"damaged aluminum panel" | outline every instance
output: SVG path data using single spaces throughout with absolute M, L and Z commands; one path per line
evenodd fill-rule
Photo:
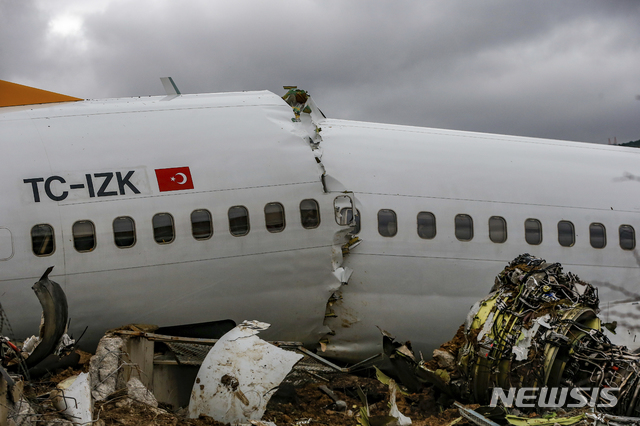
M 194 385 L 189 405 L 189 418 L 196 418 L 204 414 L 224 423 L 241 423 L 250 420 L 260 420 L 272 395 L 296 362 L 304 356 L 278 348 L 257 337 L 258 332 L 269 327 L 268 324 L 255 321 L 245 321 L 222 337 L 209 353 L 202 364 Z

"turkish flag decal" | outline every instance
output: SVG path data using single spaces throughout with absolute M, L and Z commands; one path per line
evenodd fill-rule
M 155 172 L 160 192 L 180 190 L 194 189 L 193 181 L 190 172 L 189 167 L 176 167 L 178 168 L 155 169 Z

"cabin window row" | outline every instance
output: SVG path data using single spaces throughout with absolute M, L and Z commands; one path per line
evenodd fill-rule
M 31 240 L 33 253 L 37 256 L 47 256 L 53 254 L 55 250 L 55 238 L 53 226 L 47 224 L 37 224 L 31 230 Z M 72 232 L 74 248 L 79 252 L 89 252 L 95 249 L 97 242 L 95 224 L 88 220 L 79 220 L 72 225 Z M 114 219 L 112 226 L 115 245 L 120 248 L 129 248 L 134 246 L 136 242 L 136 226 L 133 218 L 126 216 L 121 216 Z M 175 226 L 173 216 L 169 213 L 157 213 L 152 217 L 153 238 L 157 244 L 169 244 L 175 240 Z M 206 240 L 212 237 L 214 232 L 212 215 L 207 209 L 197 209 L 192 212 L 190 216 L 192 235 L 195 240 Z M 247 235 L 250 230 L 249 210 L 243 206 L 233 206 L 228 211 L 229 230 L 232 235 L 238 237 Z M 282 232 L 286 225 L 284 206 L 276 201 L 265 205 L 264 209 L 265 225 L 268 232 L 275 233 Z M 313 229 L 320 225 L 320 212 L 318 202 L 312 199 L 305 199 L 300 204 L 300 215 L 302 228 Z
M 396 213 L 389 209 L 380 209 L 377 216 L 379 234 L 384 237 L 392 237 L 397 234 L 398 226 Z M 454 219 L 454 230 L 456 238 L 461 241 L 471 241 L 474 236 L 474 226 L 472 216 L 465 214 L 457 214 Z M 420 212 L 417 216 L 417 232 L 419 237 L 425 239 L 433 239 L 436 235 L 436 219 L 434 214 L 430 212 Z M 489 239 L 495 243 L 504 243 L 507 239 L 507 221 L 501 216 L 491 216 L 488 221 Z M 529 218 L 524 221 L 525 241 L 531 245 L 538 245 L 542 243 L 542 223 L 537 219 Z M 575 227 L 571 221 L 562 220 L 557 223 L 558 242 L 561 246 L 570 247 L 575 244 Z M 602 223 L 590 223 L 589 228 L 589 240 L 592 248 L 603 248 L 607 245 L 606 228 Z M 636 247 L 635 232 L 633 226 L 624 224 L 619 226 L 618 230 L 619 242 L 620 247 L 625 250 L 632 250 Z

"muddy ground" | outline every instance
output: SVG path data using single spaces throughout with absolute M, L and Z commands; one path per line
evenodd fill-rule
M 280 426 L 291 425 L 359 425 L 361 407 L 368 406 L 371 424 L 380 424 L 389 413 L 388 405 L 390 397 L 389 387 L 375 378 L 375 370 L 365 370 L 357 374 L 329 373 L 308 373 L 302 368 L 298 368 L 282 383 L 280 389 L 272 398 L 262 420 L 271 421 Z M 159 409 L 139 404 L 133 405 L 127 400 L 126 393 L 116 392 L 106 402 L 96 403 L 94 413 L 97 426 L 108 425 L 140 426 L 155 425 L 161 426 L 189 425 L 198 426 L 222 424 L 210 418 L 186 419 L 186 409 L 160 405 Z M 400 412 L 412 419 L 412 425 L 445 426 L 453 423 L 463 426 L 471 424 L 459 416 L 457 409 L 445 407 L 438 403 L 436 392 L 431 388 L 427 388 L 418 393 L 406 395 L 401 393 L 397 395 L 397 404 Z M 33 381 L 25 388 L 25 393 L 38 413 L 38 424 L 48 424 L 63 417 L 55 411 L 47 399 L 47 393 L 53 389 L 57 383 L 72 375 L 88 370 L 88 362 L 75 369 L 69 368 Z M 318 388 L 323 385 L 331 389 L 338 398 L 346 403 L 347 411 L 337 411 L 334 401 L 324 392 Z

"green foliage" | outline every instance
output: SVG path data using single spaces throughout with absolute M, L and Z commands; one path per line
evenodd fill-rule
M 640 140 L 636 140 L 638 141 L 632 141 L 625 143 L 619 144 L 619 146 L 635 147 L 640 148 Z

